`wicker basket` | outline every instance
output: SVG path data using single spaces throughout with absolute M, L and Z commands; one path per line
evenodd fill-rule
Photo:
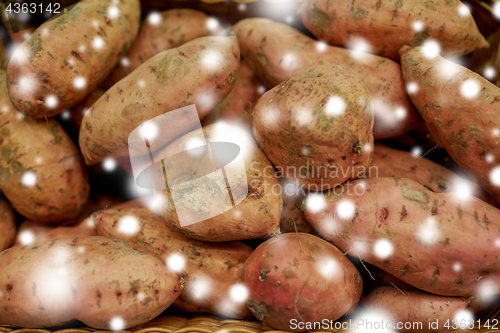
M 301 2 L 294 0 L 201 0 L 142 0 L 142 11 L 144 16 L 153 11 L 159 11 L 167 9 L 185 7 L 198 9 L 216 17 L 223 22 L 232 24 L 243 18 L 262 16 L 278 21 L 286 22 L 305 33 L 310 35 L 301 22 L 296 12 Z M 257 321 L 233 320 L 223 319 L 212 316 L 193 316 L 163 315 L 147 323 L 122 332 L 147 333 L 153 332 L 172 333 L 214 333 L 286 333 L 282 331 L 276 331 Z M 492 8 L 494 1 L 487 2 L 478 0 L 462 0 L 470 8 L 480 31 L 490 41 L 491 49 L 477 51 L 464 58 L 466 66 L 480 73 L 487 66 L 493 66 L 500 75 L 500 21 L 492 16 Z M 110 331 L 101 331 L 87 327 L 75 328 L 35 329 L 18 328 L 10 326 L 0 326 L 0 332 L 19 333 L 86 333 L 93 332 L 106 333 Z M 500 319 L 500 303 L 476 315 L 478 320 Z M 463 332 L 500 333 L 500 329 L 462 330 L 454 330 L 449 332 Z M 330 330 L 326 331 L 314 331 L 315 333 L 328 332 L 341 332 L 338 330 Z M 500 77 L 495 83 L 500 86 Z M 343 332 L 349 332 L 349 330 L 341 330 Z

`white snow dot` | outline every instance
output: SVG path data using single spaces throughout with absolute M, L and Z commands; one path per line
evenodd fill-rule
M 69 120 L 71 118 L 71 114 L 70 111 L 67 110 L 61 113 L 61 119 L 64 120 Z
M 317 267 L 319 271 L 325 278 L 330 279 L 334 278 L 340 270 L 342 270 L 341 266 L 338 263 L 335 259 L 331 258 L 327 258 L 319 261 L 318 260 Z
M 232 286 L 229 293 L 230 293 L 230 298 L 233 302 L 240 303 L 245 303 L 249 296 L 249 292 L 248 288 L 244 285 L 240 283 L 239 283 Z
M 114 331 L 120 331 L 124 329 L 126 324 L 124 319 L 120 317 L 115 317 L 111 319 L 109 325 L 110 329 Z
M 336 211 L 338 216 L 343 219 L 352 219 L 354 215 L 355 211 L 355 205 L 349 200 L 346 199 L 339 201 Z
M 120 12 L 119 8 L 115 6 L 109 6 L 107 10 L 107 14 L 109 17 L 110 18 L 117 18 L 119 16 Z
M 497 136 L 499 136 L 500 134 L 500 129 L 496 128 L 492 129 L 492 135 Z
M 326 206 L 326 202 L 324 196 L 320 194 L 310 194 L 307 199 L 306 204 L 307 209 L 313 213 L 317 213 L 323 210 Z
M 148 121 L 144 123 L 143 123 L 140 131 L 143 137 L 149 140 L 151 140 L 155 139 L 159 132 L 159 128 L 158 128 L 157 124 L 152 121 Z
M 21 244 L 24 245 L 29 245 L 33 244 L 35 240 L 35 236 L 33 232 L 29 231 L 24 231 L 19 234 L 19 239 Z
M 420 241 L 427 244 L 431 244 L 435 243 L 439 236 L 439 231 L 437 227 L 437 223 L 433 217 L 429 218 L 420 226 L 418 236 Z
M 42 157 L 38 156 L 35 158 L 35 163 L 37 164 L 41 164 L 43 160 Z
M 491 183 L 495 186 L 500 186 L 500 166 L 496 166 L 498 167 L 494 167 L 490 173 L 490 179 Z
M 418 147 L 414 147 L 411 152 L 412 156 L 415 158 L 417 158 L 421 156 L 423 152 L 422 148 Z
M 147 19 L 149 24 L 157 26 L 162 20 L 161 15 L 159 13 L 155 12 L 149 15 Z
M 496 76 L 496 69 L 490 66 L 487 66 L 484 70 L 484 77 L 488 79 L 489 80 L 493 80 Z
M 374 252 L 377 257 L 381 259 L 386 259 L 390 257 L 393 252 L 394 248 L 393 245 L 390 240 L 386 239 L 381 239 L 377 241 L 376 241 L 374 245 Z
M 219 23 L 217 19 L 213 18 L 209 18 L 206 22 L 206 26 L 208 30 L 213 31 L 219 28 Z
M 295 60 L 296 60 L 294 55 L 289 53 L 288 53 L 284 55 L 281 65 L 284 68 L 289 68 L 293 65 Z
M 126 215 L 126 216 L 121 217 L 118 222 L 118 232 L 119 232 L 126 235 L 135 235 L 140 229 L 140 225 L 138 219 L 134 216 L 130 215 Z
M 257 89 L 258 94 L 260 95 L 264 94 L 267 90 L 267 89 L 264 85 L 260 85 Z
M 458 14 L 463 17 L 468 16 L 470 13 L 468 6 L 464 5 L 466 4 L 461 4 L 458 8 Z
M 167 267 L 172 271 L 178 273 L 183 271 L 185 267 L 186 263 L 186 260 L 182 254 L 178 253 L 172 253 L 167 259 Z
M 101 163 L 103 163 L 102 165 L 104 170 L 110 172 L 115 170 L 117 165 L 115 160 L 112 158 L 107 158 Z
M 36 86 L 34 81 L 30 78 L 26 77 L 22 77 L 19 81 L 19 85 L 20 89 L 26 92 L 28 92 L 32 91 L 35 86 Z
M 488 163 L 492 163 L 494 160 L 494 156 L 491 154 L 486 154 L 485 157 L 486 162 Z
M 73 84 L 76 89 L 80 90 L 84 88 L 85 88 L 86 84 L 87 83 L 85 78 L 80 76 L 74 79 Z
M 138 81 L 138 84 L 140 88 L 145 87 L 145 81 L 141 79 L 141 80 Z
M 462 265 L 460 263 L 456 262 L 453 265 L 453 270 L 454 272 L 458 272 L 461 271 L 462 267 Z
M 413 82 L 409 82 L 406 87 L 407 91 L 409 94 L 413 94 L 417 92 L 419 88 L 417 83 Z
M 498 239 L 496 239 L 495 242 L 495 247 L 500 247 L 500 238 Z
M 312 113 L 310 110 L 306 109 L 301 109 L 296 112 L 296 116 L 295 117 L 298 124 L 302 126 L 302 125 L 306 125 L 309 124 L 312 120 Z
M 462 83 L 460 90 L 463 97 L 470 99 L 477 97 L 481 89 L 481 88 L 478 82 L 474 80 L 470 79 L 468 79 Z
M 188 154 L 194 157 L 201 155 L 204 151 L 200 149 L 198 150 L 194 150 L 195 148 L 202 147 L 206 145 L 206 143 L 202 138 L 198 137 L 191 137 L 186 143 L 186 150 Z
M 199 300 L 204 298 L 209 295 L 210 289 L 210 285 L 206 279 L 201 278 L 197 278 L 192 284 L 192 289 L 191 293 L 194 298 Z
M 242 3 L 241 2 L 238 6 L 238 10 L 243 12 L 244 11 L 246 10 L 246 4 Z
M 105 43 L 104 39 L 98 36 L 97 36 L 92 39 L 92 46 L 96 49 L 101 49 L 103 47 Z
M 456 181 L 456 182 L 453 186 L 453 193 L 454 191 L 456 197 L 460 200 L 466 200 L 470 198 L 472 196 L 473 190 L 470 185 L 466 182 L 460 179 Z
M 130 62 L 128 58 L 126 57 L 122 57 L 120 61 L 120 64 L 124 67 L 130 67 Z
M 406 116 L 406 110 L 402 107 L 400 107 L 395 110 L 395 117 L 397 120 L 401 120 L 405 118 Z
M 288 15 L 287 17 L 286 15 L 285 22 L 288 24 L 292 24 L 294 20 L 294 17 L 292 15 Z
M 424 56 L 428 59 L 432 59 L 438 56 L 441 51 L 441 48 L 438 42 L 434 40 L 428 40 L 422 44 L 422 52 Z
M 222 58 L 221 54 L 216 51 L 207 51 L 202 57 L 202 63 L 207 69 L 212 70 L 218 68 L 222 62 Z
M 353 50 L 352 54 L 355 58 L 359 58 L 363 56 L 366 52 L 367 53 L 371 52 L 371 46 L 365 39 L 358 37 L 354 38 L 353 37 L 353 41 L 354 42 L 350 43 L 349 48 Z
M 25 171 L 21 176 L 21 182 L 24 186 L 29 187 L 31 187 L 35 185 L 37 181 L 37 177 L 34 171 Z
M 454 318 L 459 326 L 459 328 L 466 329 L 468 324 L 472 322 L 474 322 L 474 316 L 472 312 L 470 310 L 466 309 L 462 309 L 462 310 L 457 311 L 454 316 Z
M 322 52 L 326 51 L 327 47 L 327 44 L 326 43 L 322 41 L 318 41 L 316 44 L 316 50 L 320 52 Z
M 325 112 L 329 115 L 335 116 L 339 116 L 343 114 L 346 108 L 346 104 L 343 98 L 339 96 L 334 96 L 329 98 L 326 104 L 325 108 Z
M 423 22 L 416 20 L 418 21 L 415 21 L 412 25 L 412 27 L 415 32 L 419 32 L 423 31 L 424 27 L 424 26 Z

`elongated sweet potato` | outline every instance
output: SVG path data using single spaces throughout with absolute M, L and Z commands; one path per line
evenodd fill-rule
M 154 55 L 166 50 L 177 47 L 194 39 L 209 35 L 210 31 L 207 26 L 207 20 L 210 18 L 205 14 L 197 10 L 186 8 L 180 8 L 150 14 L 142 23 L 136 38 L 132 46 L 113 70 L 105 82 L 107 89 L 125 77 Z
M 358 180 L 344 186 L 342 193 L 338 190 L 316 197 L 309 197 L 305 214 L 308 221 L 319 234 L 344 251 L 355 250 L 363 260 L 382 269 L 407 283 L 425 291 L 446 296 L 467 296 L 483 294 L 490 283 L 496 286 L 500 285 L 500 260 L 498 253 L 500 242 L 500 211 L 479 199 L 472 197 L 462 200 L 450 193 L 436 193 L 429 191 L 423 186 L 409 179 L 400 178 L 380 178 L 374 179 Z
M 290 26 L 267 19 L 261 18 L 252 18 L 239 21 L 233 29 L 238 37 L 243 58 L 247 61 L 251 68 L 268 87 L 273 87 L 289 78 L 297 70 L 314 65 L 327 64 L 333 64 L 347 67 L 365 84 L 373 97 L 375 114 L 374 131 L 375 140 L 392 137 L 402 134 L 415 126 L 418 113 L 407 95 L 401 74 L 400 66 L 395 62 L 389 59 L 369 54 L 357 54 L 344 48 L 329 46 L 312 39 Z
M 144 122 L 155 117 L 194 103 L 201 119 L 229 93 L 236 79 L 240 56 L 238 43 L 235 37 L 202 37 L 176 48 L 162 52 L 151 58 L 132 73 L 112 87 L 93 105 L 83 119 L 79 137 L 80 147 L 86 163 L 92 165 L 100 162 L 107 157 L 121 157 L 129 155 L 128 139 L 131 132 Z M 188 119 L 177 119 L 176 124 L 167 130 L 157 129 L 158 135 L 154 139 L 165 144 L 188 132 L 194 126 Z
M 222 102 L 203 119 L 202 125 L 205 126 L 212 124 L 218 121 L 226 121 L 232 124 L 245 126 L 251 129 L 252 123 L 253 112 L 255 105 L 264 91 L 261 89 L 265 89 L 258 79 L 244 60 L 241 60 L 239 68 L 238 77 L 232 90 Z
M 2 153 L 0 160 L 0 188 L 10 202 L 18 212 L 27 218 L 35 221 L 56 223 L 75 218 L 82 212 L 88 200 L 89 190 L 86 172 L 79 152 L 73 143 L 56 120 L 38 120 L 25 118 L 21 113 L 17 112 L 9 101 L 5 81 L 5 72 L 0 72 L 0 146 Z
M 337 1 L 334 5 L 328 0 L 306 0 L 298 10 L 305 26 L 319 39 L 334 45 L 345 46 L 349 45 L 354 46 L 360 37 L 369 44 L 370 52 L 396 60 L 400 60 L 398 51 L 404 45 L 419 46 L 428 39 L 436 40 L 440 45 L 443 53 L 450 57 L 460 57 L 473 51 L 477 48 L 489 47 L 489 44 L 479 31 L 474 20 L 466 6 L 460 0 L 435 0 L 431 2 L 423 0 L 380 0 L 376 2 L 365 0 L 353 2 L 346 0 Z
M 215 124 L 191 132 L 176 140 L 158 153 L 158 157 L 168 157 L 162 159 L 162 163 L 157 162 L 153 167 L 154 183 L 159 185 L 155 190 L 155 196 L 163 197 L 164 203 L 160 208 L 160 214 L 174 230 L 194 239 L 216 242 L 259 238 L 279 234 L 279 224 L 282 207 L 282 197 L 280 192 L 275 189 L 280 187 L 273 168 L 265 155 L 258 147 L 251 136 L 240 128 L 225 124 Z M 190 149 L 202 136 L 210 145 L 210 152 L 206 146 Z M 165 186 L 164 170 L 166 170 L 168 188 L 161 189 L 161 185 Z M 171 157 L 176 152 L 184 152 Z
M 500 204 L 500 169 L 497 165 L 500 157 L 500 148 L 498 144 L 498 137 L 500 133 L 500 121 L 498 117 L 498 109 L 500 105 L 500 89 L 479 75 L 462 66 L 458 65 L 439 56 L 432 57 L 424 55 L 422 47 L 413 48 L 405 46 L 401 50 L 401 59 L 403 74 L 405 82 L 414 84 L 418 89 L 410 95 L 412 100 L 427 124 L 432 134 L 436 137 L 456 163 L 476 182 L 491 195 L 496 202 Z
M 406 332 L 410 333 L 426 331 L 427 332 L 448 332 L 449 328 L 443 327 L 446 323 L 449 327 L 462 325 L 471 327 L 471 322 L 466 323 L 465 322 L 460 323 L 460 311 L 467 310 L 475 312 L 476 304 L 470 299 L 460 297 L 440 296 L 416 290 L 398 290 L 393 287 L 386 286 L 375 289 L 362 300 L 362 304 L 369 312 L 382 313 L 388 316 L 387 318 L 398 332 Z M 434 327 L 429 327 L 429 323 L 437 323 Z
M 113 1 L 109 0 L 84 0 L 77 3 L 72 9 L 56 18 L 41 25 L 14 53 L 7 70 L 7 79 L 10 98 L 16 109 L 32 117 L 50 117 L 70 108 L 82 100 L 104 80 L 120 58 L 130 47 L 138 31 L 140 22 L 140 2 L 136 0 Z
M 0 203 L 0 252 L 10 247 L 14 243 L 16 236 L 16 229 L 17 229 L 14 212 L 12 208 L 9 203 L 5 200 L 1 198 Z
M 357 178 L 357 172 L 351 172 L 351 168 L 363 168 L 369 166 L 373 149 L 373 107 L 370 93 L 364 84 L 345 67 L 334 65 L 319 65 L 298 70 L 288 79 L 267 92 L 259 100 L 255 108 L 253 120 L 254 135 L 263 151 L 277 169 L 282 171 L 283 176 L 299 186 L 304 187 L 309 191 L 322 191 L 343 183 L 347 180 Z
M 36 245 L 22 247 L 17 246 L 0 253 L 0 281 L 2 296 L 0 300 L 0 323 L 22 327 L 35 328 L 56 326 L 75 320 L 79 320 L 93 328 L 116 330 L 135 326 L 146 322 L 157 316 L 164 310 L 179 296 L 181 289 L 179 278 L 165 267 L 161 260 L 147 251 L 136 248 L 131 242 L 103 237 L 85 237 L 52 240 Z
M 306 331 L 304 324 L 308 322 L 320 322 L 325 319 L 334 321 L 344 314 L 359 301 L 362 291 L 362 280 L 359 272 L 353 264 L 334 246 L 315 236 L 302 233 L 296 233 L 277 236 L 261 244 L 248 259 L 243 268 L 242 280 L 249 290 L 248 308 L 265 324 L 275 329 L 290 331 Z
M 379 177 L 389 177 L 408 178 L 414 180 L 433 192 L 454 192 L 458 195 L 466 196 L 471 195 L 479 198 L 484 201 L 483 190 L 474 183 L 461 177 L 450 170 L 432 161 L 425 158 L 415 157 L 411 153 L 390 148 L 376 142 L 372 161 L 369 168 L 367 168 L 366 176 L 374 178 Z
M 239 242 L 219 243 L 208 243 L 194 240 L 172 230 L 163 219 L 144 208 L 105 209 L 92 215 L 92 219 L 96 223 L 100 235 L 129 240 L 135 243 L 145 245 L 149 251 L 160 257 L 163 261 L 168 263 L 171 256 L 181 256 L 184 266 L 179 268 L 178 274 L 184 279 L 184 289 L 180 297 L 175 301 L 174 305 L 181 310 L 200 313 L 204 312 L 231 317 L 237 319 L 247 318 L 250 313 L 245 304 L 233 304 L 230 300 L 230 291 L 233 286 L 240 281 L 239 275 L 244 263 L 253 251 L 250 247 Z M 129 233 L 126 226 L 131 221 L 137 222 L 135 229 L 131 227 Z

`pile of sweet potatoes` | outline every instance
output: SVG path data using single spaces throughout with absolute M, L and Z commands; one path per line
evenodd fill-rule
M 303 26 L 281 23 L 264 17 L 245 18 L 231 25 L 193 7 L 142 12 L 139 0 L 81 0 L 74 7 L 37 27 L 5 19 L 8 39 L 1 46 L 0 61 L 9 60 L 0 72 L 0 327 L 50 328 L 78 321 L 94 329 L 121 331 L 148 323 L 158 316 L 208 314 L 230 319 L 259 321 L 273 329 L 283 331 L 329 331 L 350 328 L 366 331 L 367 318 L 389 330 L 442 332 L 455 328 L 473 328 L 499 319 L 481 317 L 484 311 L 499 308 L 500 282 L 500 87 L 451 60 L 489 46 L 469 11 L 459 0 L 328 1 L 304 0 L 291 22 L 302 20 Z M 240 16 L 247 4 L 238 5 Z

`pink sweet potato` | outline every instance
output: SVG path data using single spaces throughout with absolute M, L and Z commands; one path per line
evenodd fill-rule
M 151 57 L 163 51 L 177 47 L 192 40 L 200 37 L 207 36 L 210 32 L 207 26 L 207 15 L 199 11 L 187 8 L 182 8 L 178 9 L 172 9 L 150 14 L 142 23 L 133 45 L 113 70 L 105 82 L 107 89 L 128 75 Z
M 319 65 L 298 70 L 290 78 L 271 89 L 260 98 L 255 108 L 253 120 L 254 134 L 261 148 L 273 164 L 289 181 L 310 191 L 322 191 L 343 183 L 349 179 L 357 178 L 356 172 L 351 172 L 351 168 L 363 168 L 369 166 L 373 149 L 373 107 L 370 93 L 364 84 L 345 67 L 334 65 Z
M 460 311 L 467 310 L 474 312 L 476 307 L 475 303 L 470 299 L 460 297 L 440 296 L 416 290 L 398 290 L 393 287 L 386 286 L 375 289 L 362 300 L 362 304 L 369 312 L 382 313 L 391 323 L 398 332 L 413 333 L 425 331 L 428 332 L 448 332 L 450 329 L 443 326 L 447 323 L 449 327 L 463 325 L 470 325 L 474 323 L 460 323 L 460 319 L 457 319 Z M 438 321 L 437 328 L 429 328 L 429 323 Z
M 180 255 L 186 262 L 184 268 L 177 273 L 184 279 L 184 289 L 180 297 L 175 301 L 174 305 L 181 310 L 199 313 L 203 312 L 226 316 L 237 319 L 243 319 L 248 317 L 250 313 L 245 304 L 230 304 L 230 288 L 240 281 L 239 275 L 244 263 L 253 250 L 249 247 L 239 242 L 217 243 L 208 243 L 194 240 L 172 230 L 163 219 L 155 215 L 145 208 L 126 208 L 122 209 L 108 209 L 93 214 L 92 219 L 96 223 L 100 235 L 129 240 L 135 243 L 144 245 L 151 252 L 160 257 L 163 261 L 168 262 L 169 257 L 173 255 Z M 137 228 L 130 233 L 124 233 L 124 218 L 135 218 L 137 222 Z
M 0 324 L 36 328 L 57 326 L 77 319 L 91 327 L 98 329 L 128 328 L 145 323 L 159 315 L 179 296 L 182 287 L 177 276 L 167 269 L 161 260 L 147 251 L 137 248 L 133 243 L 122 240 L 103 237 L 86 237 L 52 240 L 30 246 L 17 246 L 0 253 L 0 283 L 2 296 L 0 300 Z
M 401 49 L 401 60 L 404 79 L 407 84 L 413 84 L 417 90 L 411 94 L 412 100 L 427 124 L 432 134 L 436 137 L 456 163 L 477 183 L 490 194 L 496 202 L 500 204 L 500 169 L 497 165 L 500 157 L 500 148 L 498 144 L 500 132 L 500 121 L 498 117 L 498 111 L 500 104 L 500 88 L 468 69 L 445 59 L 437 55 L 430 54 L 421 47 L 412 48 L 407 46 Z
M 392 137 L 402 134 L 415 126 L 418 113 L 409 98 L 402 79 L 400 66 L 395 62 L 389 59 L 369 54 L 358 55 L 344 48 L 325 45 L 307 36 L 290 26 L 267 19 L 261 18 L 252 18 L 239 21 L 233 29 L 238 38 L 243 57 L 263 83 L 269 87 L 273 87 L 289 78 L 297 70 L 314 65 L 327 64 L 341 65 L 350 69 L 367 87 L 373 97 L 375 114 L 374 131 L 375 140 Z
M 109 0 L 84 0 L 77 3 L 72 9 L 41 25 L 14 53 L 7 69 L 7 79 L 10 98 L 16 109 L 32 117 L 41 118 L 54 116 L 72 107 L 82 100 L 105 79 L 121 57 L 130 47 L 138 32 L 140 21 L 140 2 L 136 0 L 113 1 Z
M 305 26 L 319 39 L 338 46 L 355 46 L 357 39 L 361 38 L 369 44 L 370 52 L 396 60 L 400 60 L 398 51 L 404 45 L 418 46 L 430 39 L 437 41 L 440 45 L 443 53 L 451 57 L 460 57 L 473 51 L 477 48 L 489 47 L 488 43 L 478 30 L 474 19 L 465 5 L 460 0 L 435 0 L 431 1 L 419 0 L 380 0 L 376 2 L 367 0 L 359 0 L 355 2 L 348 0 L 340 0 L 333 3 L 328 0 L 305 0 L 299 10 L 300 15 Z
M 242 282 L 248 287 L 250 294 L 247 302 L 248 306 L 255 316 L 267 325 L 277 330 L 296 331 L 305 331 L 303 324 L 307 322 L 320 322 L 325 319 L 334 321 L 344 314 L 359 301 L 362 291 L 362 280 L 359 272 L 353 264 L 334 246 L 316 236 L 300 233 L 294 234 L 290 233 L 273 238 L 261 244 L 252 254 L 245 263 L 242 276 Z
M 320 235 L 344 251 L 356 251 L 361 259 L 386 271 L 407 283 L 425 291 L 446 296 L 461 296 L 466 297 L 482 293 L 484 286 L 500 285 L 500 258 L 498 254 L 500 243 L 500 211 L 492 206 L 474 197 L 461 200 L 451 193 L 436 193 L 429 191 L 423 186 L 409 179 L 398 178 L 363 179 L 344 185 L 343 189 L 308 198 L 305 214 L 308 221 Z
M 232 88 L 237 76 L 240 57 L 238 42 L 234 37 L 201 37 L 176 48 L 162 52 L 148 60 L 132 73 L 117 83 L 102 96 L 90 109 L 83 119 L 79 139 L 81 150 L 87 165 L 97 164 L 107 157 L 120 157 L 129 156 L 128 138 L 132 131 L 144 122 L 155 117 L 191 104 L 195 104 L 200 118 L 204 117 L 209 111 L 225 98 Z M 158 136 L 154 139 L 164 145 L 187 132 L 194 126 L 190 119 L 181 118 L 169 130 L 158 129 Z M 135 155 L 134 147 L 130 147 Z
M 16 224 L 14 211 L 9 203 L 5 199 L 1 199 L 0 202 L 0 252 L 10 247 L 14 243 L 16 236 L 16 231 L 17 227 Z

